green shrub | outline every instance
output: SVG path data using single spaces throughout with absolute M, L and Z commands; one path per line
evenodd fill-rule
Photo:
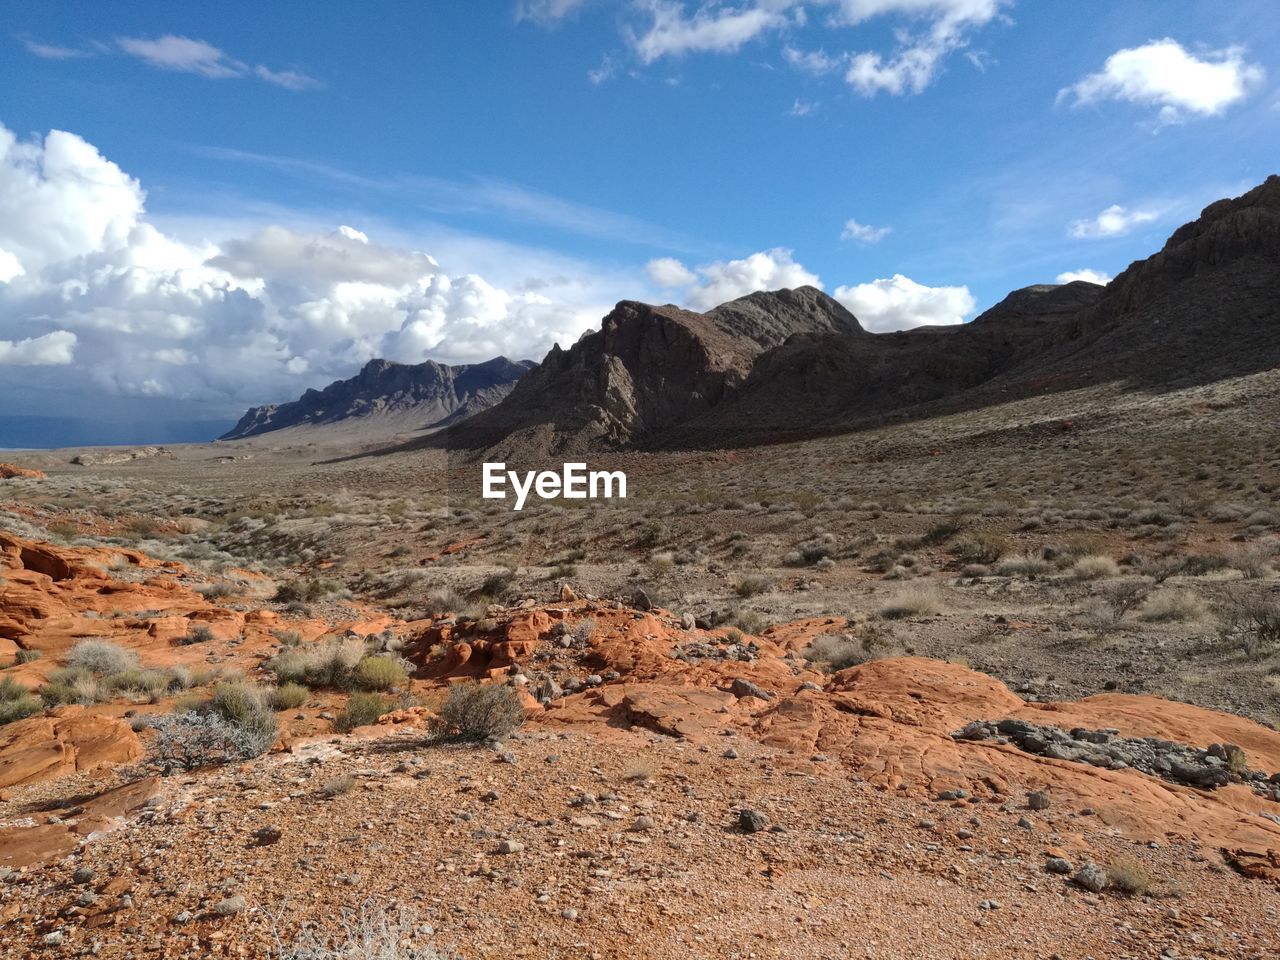
M 10 677 L 0 678 L 0 725 L 19 720 L 42 711 L 42 704 L 23 686 L 19 684 Z
M 104 681 L 105 687 L 110 690 L 142 694 L 152 697 L 157 697 L 167 691 L 171 682 L 171 677 L 163 672 L 138 667 L 108 676 Z
M 42 653 L 38 650 L 21 649 L 17 651 L 15 658 L 15 665 L 19 665 L 34 662 L 41 659 Z
M 88 670 L 82 667 L 68 666 L 54 669 L 48 674 L 47 682 L 38 689 L 39 696 L 50 706 L 70 704 L 92 705 L 105 699 L 105 692 L 101 682 Z
M 936 616 L 943 611 L 944 605 L 938 590 L 928 585 L 905 588 L 879 609 L 880 616 L 885 619 L 902 619 L 912 617 L 921 617 Z
M 348 732 L 357 727 L 374 723 L 392 708 L 391 702 L 378 693 L 359 692 L 351 695 L 346 708 L 335 719 L 335 728 L 342 732 Z
M 269 700 L 273 709 L 278 711 L 297 708 L 303 705 L 310 697 L 310 692 L 308 688 L 296 683 L 286 682 L 270 691 Z
M 773 585 L 772 579 L 764 575 L 752 574 L 744 576 L 738 580 L 734 587 L 735 592 L 739 597 L 748 598 L 765 592 L 771 589 Z
M 442 739 L 473 741 L 505 738 L 525 721 L 525 710 L 515 689 L 507 685 L 491 684 L 460 684 L 452 687 L 441 709 L 437 724 L 437 735 Z
M 191 645 L 208 642 L 214 639 L 215 636 L 213 631 L 207 624 L 194 624 L 190 626 L 186 635 L 178 639 L 177 643 L 180 645 Z
M 369 690 L 385 691 L 404 683 L 407 679 L 407 674 L 399 659 L 389 655 L 365 656 L 357 665 L 355 672 L 358 683 Z
M 290 648 L 271 660 L 268 665 L 279 681 L 297 683 L 316 688 L 349 689 L 355 685 L 355 670 L 365 655 L 365 643 L 356 637 L 331 639 L 305 648 Z
M 999 560 L 1008 549 L 1008 542 L 1004 537 L 993 532 L 983 531 L 971 535 L 959 543 L 954 552 L 955 557 L 962 563 L 992 564 Z

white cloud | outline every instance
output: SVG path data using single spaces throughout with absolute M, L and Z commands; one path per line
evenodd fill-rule
M 546 24 L 552 24 L 576 12 L 584 6 L 590 0 L 517 0 L 515 11 L 517 20 L 530 20 Z
M 1059 100 L 1072 99 L 1077 106 L 1107 100 L 1118 100 L 1159 107 L 1158 120 L 1164 124 L 1181 122 L 1185 113 L 1209 116 L 1219 115 L 1232 105 L 1241 101 L 1262 84 L 1266 73 L 1260 65 L 1245 62 L 1243 48 L 1235 47 L 1205 52 L 1203 59 L 1190 53 L 1174 40 L 1166 38 L 1137 47 L 1122 49 L 1107 58 L 1101 71 L 1088 76 L 1059 93 Z
M 1108 273 L 1088 268 L 1083 268 L 1078 270 L 1066 271 L 1057 275 L 1056 282 L 1062 284 L 1078 281 L 1082 281 L 1102 285 L 1108 284 L 1113 278 Z
M 0 340 L 0 365 L 42 366 L 71 364 L 77 339 L 74 333 L 58 330 L 41 336 L 18 341 Z
M 875 227 L 862 224 L 854 219 L 847 219 L 844 224 L 840 238 L 845 241 L 851 240 L 866 244 L 873 244 L 878 242 L 893 231 L 891 227 Z
M 1069 226 L 1069 235 L 1078 239 L 1095 239 L 1122 236 L 1130 232 L 1134 227 L 1159 220 L 1160 211 L 1149 209 L 1131 210 L 1118 204 L 1107 207 L 1095 217 L 1075 220 Z
M 836 289 L 834 297 L 852 312 L 866 329 L 875 332 L 899 330 L 925 325 L 949 325 L 961 323 L 974 312 L 976 302 L 967 286 L 927 287 L 897 273 L 893 277 L 853 286 L 842 286 Z
M 696 275 L 677 259 L 668 257 L 651 260 L 646 267 L 646 271 L 651 280 L 664 289 L 674 289 L 694 285 L 697 281 Z
M 435 259 L 400 239 L 385 243 L 350 225 L 330 230 L 295 229 L 271 223 L 236 232 L 221 242 L 181 240 L 158 229 L 147 217 L 142 186 L 80 137 L 61 131 L 24 143 L 0 125 L 0 292 L 0 361 L 11 368 L 10 385 L 43 388 L 73 411 L 84 407 L 85 397 L 130 396 L 194 401 L 222 416 L 246 404 L 296 397 L 305 387 L 322 385 L 378 355 L 404 361 L 474 362 L 498 355 L 540 359 L 554 342 L 571 343 L 618 299 L 619 284 L 594 276 L 587 265 L 522 249 L 499 249 L 491 242 L 463 238 L 449 245 L 451 255 L 502 264 L 499 276 L 447 272 Z M 41 364 L 39 379 L 20 380 L 19 365 Z
M 789 24 L 786 9 L 795 5 L 794 0 L 761 0 L 738 7 L 724 7 L 717 3 L 701 4 L 692 16 L 687 15 L 683 0 L 637 0 L 636 5 L 649 16 L 649 25 L 643 33 L 632 37 L 632 45 L 642 62 L 649 64 L 663 57 L 703 52 L 734 52 L 767 31 L 781 29 Z
M 60 60 L 81 58 L 91 56 L 89 52 L 81 49 L 51 44 L 46 44 L 35 41 L 27 37 L 23 37 L 22 41 L 26 49 L 33 55 L 46 59 Z
M 220 49 L 204 41 L 175 35 L 165 35 L 153 39 L 122 37 L 117 41 L 120 48 L 127 54 L 138 58 L 152 66 L 162 69 L 193 73 L 209 78 L 218 79 L 242 76 L 246 70 L 245 65 L 231 59 Z
M 787 112 L 788 115 L 796 117 L 804 117 L 812 114 L 818 109 L 818 104 L 814 102 L 801 100 L 797 98 Z
M 845 58 L 829 56 L 825 51 L 803 51 L 791 46 L 785 46 L 782 52 L 784 60 L 792 67 L 815 76 L 825 75 L 839 71 Z
M 735 260 L 714 262 L 691 270 L 678 261 L 670 258 L 650 262 L 648 269 L 651 279 L 669 289 L 682 289 L 682 304 L 692 309 L 703 311 L 753 292 L 805 286 L 823 287 L 820 279 L 794 261 L 792 251 L 782 248 L 774 248 Z
M 782 50 L 783 59 L 798 70 L 818 76 L 844 71 L 846 81 L 862 95 L 919 93 L 935 79 L 947 55 L 967 47 L 971 33 L 995 20 L 1012 0 L 736 0 L 629 0 L 639 24 L 624 31 L 634 52 L 645 65 L 666 57 L 702 53 L 733 53 L 752 42 L 810 24 L 810 11 L 825 15 L 817 22 L 843 43 L 842 29 L 860 28 L 873 19 L 892 18 L 909 22 L 894 29 L 895 45 L 890 52 L 865 51 L 829 54 L 824 50 L 804 51 L 788 43 Z
M 320 81 L 297 70 L 276 71 L 262 65 L 251 66 L 233 58 L 219 48 L 202 40 L 173 35 L 164 35 L 152 39 L 136 37 L 119 37 L 116 42 L 121 51 L 159 69 L 191 73 L 211 79 L 228 79 L 252 76 L 269 83 L 294 91 L 316 89 L 322 86 Z

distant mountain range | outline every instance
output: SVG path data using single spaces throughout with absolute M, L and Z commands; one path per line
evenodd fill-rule
M 1146 390 L 1168 390 L 1280 366 L 1280 177 L 1272 177 L 1240 198 L 1218 201 L 1173 234 L 1159 253 L 1133 264 L 1105 287 L 1081 281 L 1019 289 L 968 324 L 872 334 L 835 300 L 812 287 L 749 295 L 703 314 L 625 301 L 606 316 L 600 328 L 564 351 L 557 346 L 502 402 L 419 443 L 518 459 L 610 448 L 716 448 L 797 439 L 1108 382 Z
M 307 390 L 299 400 L 284 404 L 253 407 L 219 440 L 237 440 L 291 428 L 339 426 L 360 430 L 361 435 L 409 433 L 445 426 L 463 419 L 499 403 L 509 393 L 517 380 L 536 364 L 530 361 L 513 361 L 500 357 L 478 364 L 450 366 L 428 361 L 410 365 L 380 359 L 370 360 L 355 377 L 334 382 L 321 390 Z
M 1144 390 L 1168 390 L 1280 366 L 1280 177 L 1274 176 L 1239 198 L 1218 201 L 1173 233 L 1160 252 L 1131 265 L 1106 286 L 1081 281 L 1019 289 L 969 323 L 878 334 L 867 332 L 845 307 L 814 287 L 751 294 L 702 313 L 623 300 L 591 331 L 566 350 L 555 345 L 540 364 L 497 359 L 473 366 L 409 365 L 373 360 L 358 375 L 284 405 L 252 408 L 223 439 L 239 439 L 288 428 L 326 425 L 403 441 L 402 447 L 439 447 L 513 460 L 584 454 L 597 449 L 717 448 L 802 439 L 1109 382 Z M 407 434 L 429 429 L 432 435 L 406 440 Z

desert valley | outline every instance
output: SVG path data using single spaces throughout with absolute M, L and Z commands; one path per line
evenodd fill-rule
M 558 957 L 1272 957 L 1280 953 L 1280 311 L 1280 178 L 1218 203 L 1105 286 L 1080 282 L 1020 289 L 966 326 L 871 334 L 839 303 L 812 287 L 752 294 L 703 313 L 624 301 L 583 339 L 535 364 L 369 364 L 358 376 L 279 407 L 255 409 L 216 444 L 12 452 L 0 483 L 0 952 L 7 956 Z M 573 458 L 628 475 L 627 499 L 531 501 L 520 512 L 480 497 L 483 461 L 537 469 Z

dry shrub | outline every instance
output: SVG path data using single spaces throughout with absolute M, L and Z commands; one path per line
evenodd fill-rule
M 1074 579 L 1081 580 L 1094 580 L 1117 577 L 1120 573 L 1118 564 L 1111 557 L 1098 555 L 1086 555 L 1077 560 L 1070 570 Z
M 1206 603 L 1196 594 L 1189 591 L 1171 590 L 1161 590 L 1148 597 L 1138 613 L 1138 619 L 1152 623 L 1199 621 L 1206 618 L 1209 611 Z
M 459 684 L 451 688 L 437 720 L 437 738 L 445 740 L 468 741 L 499 740 L 507 736 L 525 721 L 525 711 L 516 690 L 510 686 L 495 684 Z
M 941 614 L 945 608 L 946 604 L 939 588 L 931 584 L 919 584 L 901 590 L 891 599 L 879 608 L 879 615 L 885 619 L 899 619 L 929 617 Z

